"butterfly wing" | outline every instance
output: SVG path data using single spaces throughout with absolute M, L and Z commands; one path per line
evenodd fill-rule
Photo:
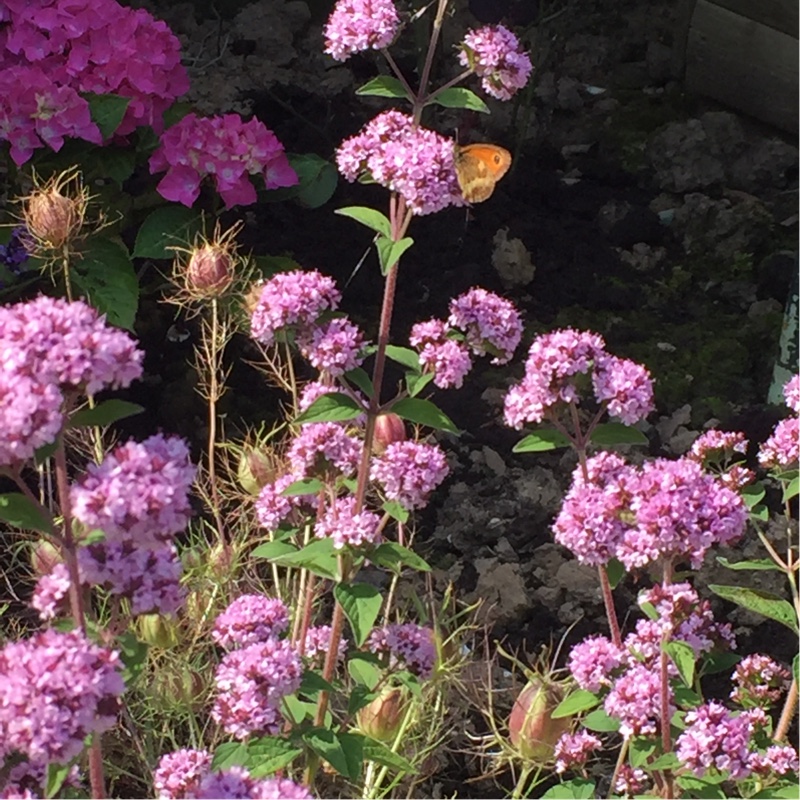
M 511 154 L 503 148 L 489 144 L 474 144 L 456 148 L 455 159 L 457 178 L 464 199 L 471 203 L 483 202 L 490 197 L 494 190 L 496 184 L 507 172 L 511 163 Z

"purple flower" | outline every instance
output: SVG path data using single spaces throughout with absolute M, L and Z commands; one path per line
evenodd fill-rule
M 343 142 L 337 151 L 336 158 L 339 171 L 351 183 L 366 174 L 375 182 L 401 195 L 414 214 L 423 215 L 437 212 L 451 205 L 461 206 L 465 203 L 456 179 L 453 142 L 433 131 L 414 125 L 412 117 L 391 109 L 380 114 L 367 124 L 358 134 Z
M 0 262 L 11 272 L 18 275 L 23 271 L 22 265 L 27 261 L 33 244 L 30 239 L 28 232 L 24 226 L 18 226 L 12 229 L 11 236 L 7 244 L 0 244 Z
M 298 326 L 303 330 L 314 324 L 323 311 L 336 309 L 341 299 L 341 294 L 336 287 L 335 281 L 315 271 L 296 270 L 277 274 L 264 284 L 258 302 L 251 319 L 251 335 L 265 346 L 274 343 L 276 333 L 284 328 Z
M 198 786 L 201 780 L 209 771 L 212 760 L 211 754 L 204 750 L 182 749 L 177 751 L 163 755 L 160 759 L 153 775 L 153 784 L 159 798 L 166 800 L 178 800 L 189 796 Z
M 566 733 L 561 736 L 554 748 L 555 770 L 560 775 L 568 769 L 573 769 L 584 766 L 591 754 L 603 745 L 599 738 L 585 730 L 581 730 L 575 733 Z
M 615 681 L 604 702 L 604 710 L 611 716 L 620 720 L 620 734 L 626 739 L 639 735 L 650 736 L 656 733 L 660 724 L 660 693 L 661 681 L 659 671 L 638 663 L 631 667 Z M 670 717 L 675 710 L 671 705 Z
M 750 739 L 754 729 L 751 720 L 746 713 L 735 716 L 719 703 L 712 701 L 688 712 L 685 718 L 686 728 L 676 740 L 675 752 L 680 761 L 698 777 L 702 778 L 710 768 L 728 774 L 734 780 L 746 777 L 751 773 Z
M 160 147 L 151 156 L 149 163 L 151 174 L 167 170 L 156 189 L 165 198 L 191 207 L 199 195 L 201 182 L 207 176 L 213 176 L 216 188 L 228 208 L 237 205 L 250 205 L 258 199 L 249 175 L 262 174 L 267 189 L 292 186 L 298 183 L 298 178 L 288 161 L 283 146 L 272 131 L 256 118 L 244 122 L 237 113 L 207 118 L 190 113 L 162 134 Z
M 67 566 L 63 563 L 57 563 L 49 574 L 43 575 L 37 582 L 31 601 L 31 606 L 39 612 L 40 619 L 47 621 L 56 617 L 67 605 L 66 601 L 71 583 Z
M 464 39 L 459 57 L 461 64 L 474 70 L 476 74 L 482 78 L 482 86 L 487 93 L 500 100 L 508 100 L 520 89 L 524 87 L 533 68 L 528 54 L 523 51 L 519 41 L 514 34 L 502 25 L 493 26 L 489 25 L 467 33 Z
M 413 326 L 409 338 L 410 343 L 419 350 L 420 366 L 434 373 L 434 383 L 441 388 L 461 388 L 465 377 L 472 367 L 472 357 L 466 346 L 461 342 L 447 337 L 447 326 L 443 321 L 433 319 L 426 322 L 418 323 Z
M 392 0 L 338 0 L 324 29 L 325 43 L 325 51 L 338 61 L 345 61 L 350 55 L 369 49 L 379 50 L 388 47 L 392 42 L 400 26 L 400 20 Z
M 304 650 L 303 654 L 306 659 L 313 659 L 319 655 L 325 655 L 330 648 L 331 633 L 332 631 L 331 626 L 327 625 L 309 627 L 306 633 Z M 347 638 L 341 637 L 339 641 L 338 652 L 339 659 L 343 658 L 347 650 L 348 642 Z
M 759 654 L 753 654 L 744 658 L 737 665 L 732 677 L 735 687 L 730 694 L 731 699 L 736 703 L 746 708 L 758 706 L 767 708 L 776 703 L 789 686 L 791 673 L 784 667 L 765 655 Z
M 796 414 L 800 414 L 800 374 L 796 374 L 786 382 L 783 388 L 783 393 L 787 406 Z
M 269 598 L 263 595 L 245 594 L 237 598 L 216 618 L 212 632 L 212 638 L 219 645 L 229 650 L 237 646 L 245 646 L 264 641 L 285 631 L 289 623 L 289 613 L 285 604 L 279 599 Z
M 300 508 L 308 500 L 308 496 L 298 495 L 284 495 L 283 491 L 298 480 L 294 475 L 288 474 L 278 478 L 275 482 L 263 485 L 255 504 L 256 513 L 259 524 L 268 530 L 273 531 L 286 519 L 290 516 L 293 510 Z
M 184 797 L 199 800 L 215 800 L 219 798 L 253 800 L 311 800 L 312 796 L 307 788 L 285 778 L 270 778 L 259 780 L 252 777 L 247 769 L 239 766 L 232 766 L 227 769 L 213 772 L 207 772 Z
M 800 459 L 800 419 L 796 417 L 790 417 L 777 423 L 772 435 L 762 444 L 758 456 L 759 462 L 764 468 L 786 470 L 796 468 Z
M 607 409 L 610 416 L 620 419 L 625 425 L 631 425 L 643 419 L 654 410 L 652 379 L 646 368 L 629 360 L 606 355 L 596 361 L 593 373 L 593 385 L 596 399 L 601 403 L 607 403 Z
M 618 777 L 614 787 L 616 792 L 627 797 L 637 796 L 643 794 L 651 783 L 650 775 L 644 770 L 640 768 L 633 768 L 627 764 L 622 764 L 618 772 Z
M 381 629 L 374 629 L 368 638 L 367 647 L 372 652 L 390 654 L 390 663 L 392 667 L 402 666 L 424 680 L 431 676 L 436 660 L 436 651 L 432 629 L 411 623 L 399 624 L 394 622 Z
M 506 364 L 512 357 L 522 337 L 522 326 L 520 314 L 511 302 L 481 288 L 474 287 L 451 302 L 448 323 L 451 327 L 460 330 L 465 334 L 466 342 L 477 356 L 488 352 L 495 356 L 492 361 L 493 364 Z
M 297 341 L 302 355 L 317 369 L 332 376 L 339 376 L 359 366 L 364 359 L 362 352 L 366 345 L 363 335 L 358 327 L 345 318 L 335 318 L 325 323 L 313 327 L 305 333 L 299 336 Z
M 282 718 L 278 708 L 283 697 L 296 691 L 299 687 L 303 670 L 300 658 L 289 642 L 271 638 L 227 653 L 217 668 L 215 678 L 217 697 L 212 712 L 212 718 L 224 727 L 225 731 L 241 741 L 249 736 L 276 733 L 279 729 Z
M 700 464 L 705 470 L 717 475 L 724 484 L 734 490 L 738 490 L 755 480 L 755 473 L 739 463 L 731 463 L 735 455 L 746 453 L 748 441 L 741 432 L 725 432 L 711 429 L 699 436 L 695 441 L 686 457 Z
M 616 646 L 608 639 L 600 634 L 588 638 L 574 646 L 569 656 L 568 667 L 579 687 L 593 693 L 599 692 L 602 688 L 611 686 L 613 681 L 613 675 L 623 664 L 625 657 L 625 652 Z
M 750 767 L 753 772 L 761 776 L 780 775 L 786 775 L 790 773 L 797 773 L 800 768 L 800 762 L 797 751 L 791 745 L 770 745 L 763 753 L 759 752 L 753 753 L 750 758 Z
M 287 454 L 293 473 L 299 478 L 327 473 L 332 466 L 346 476 L 354 473 L 358 465 L 363 447 L 362 441 L 348 435 L 344 428 L 336 423 L 307 423 L 301 430 L 292 443 Z
M 442 483 L 449 471 L 444 452 L 436 445 L 410 441 L 391 442 L 384 452 L 371 463 L 370 478 L 381 485 L 387 498 L 397 502 L 408 510 L 425 507 L 430 493 Z
M 122 666 L 117 653 L 89 642 L 79 631 L 63 633 L 47 629 L 27 639 L 7 644 L 0 650 L 0 759 L 17 750 L 33 761 L 50 761 L 66 764 L 83 750 L 85 736 L 110 729 L 114 724 L 118 707 L 118 699 L 125 687 L 120 673 Z
M 381 518 L 373 512 L 366 510 L 355 513 L 355 497 L 349 496 L 335 499 L 332 505 L 328 507 L 323 515 L 318 518 L 314 528 L 314 533 L 317 538 L 331 538 L 335 549 L 339 550 L 345 547 L 356 548 L 366 545 L 373 545 L 379 543 L 382 538 L 380 527 Z
M 108 453 L 100 465 L 89 465 L 85 478 L 70 489 L 74 516 L 88 528 L 98 528 L 104 531 L 107 541 L 132 542 L 141 547 L 160 548 L 187 525 L 190 514 L 189 493 L 196 470 L 189 460 L 189 451 L 183 439 L 157 434 L 140 443 L 130 441 Z

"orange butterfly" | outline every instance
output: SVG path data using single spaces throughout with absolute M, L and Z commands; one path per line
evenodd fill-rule
M 455 167 L 459 186 L 465 200 L 471 203 L 483 202 L 489 198 L 493 192 L 496 184 L 506 173 L 511 165 L 512 157 L 509 151 L 496 145 L 485 143 L 478 143 L 462 146 L 455 144 Z

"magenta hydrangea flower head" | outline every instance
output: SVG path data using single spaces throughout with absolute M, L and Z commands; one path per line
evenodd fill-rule
M 119 704 L 118 699 L 125 687 L 121 674 L 122 665 L 117 652 L 93 644 L 78 631 L 63 633 L 50 629 L 35 634 L 28 639 L 7 643 L 0 651 L 0 758 L 6 758 L 16 750 L 31 760 L 66 764 L 83 750 L 85 736 L 109 730 L 115 722 Z
M 607 410 L 610 416 L 619 419 L 623 424 L 631 425 L 643 419 L 654 410 L 653 387 L 650 374 L 646 368 L 630 360 L 608 355 L 604 355 L 596 361 L 592 377 L 595 396 L 599 403 L 607 403 Z
M 530 58 L 523 49 L 516 35 L 502 25 L 488 25 L 476 30 L 469 31 L 464 38 L 459 56 L 460 63 L 474 71 L 481 79 L 482 88 L 492 96 L 500 100 L 509 100 L 517 91 L 525 86 L 533 68 Z
M 285 631 L 289 623 L 289 613 L 285 604 L 279 599 L 253 594 L 244 594 L 232 601 L 226 609 L 216 618 L 212 632 L 212 639 L 227 650 L 264 641 Z
M 391 667 L 403 667 L 424 680 L 432 675 L 436 660 L 436 652 L 433 629 L 412 623 L 393 623 L 381 628 L 374 629 L 368 638 L 367 647 L 372 652 L 380 654 L 389 654 Z
M 753 724 L 747 712 L 735 716 L 719 702 L 712 701 L 687 712 L 685 719 L 686 728 L 675 741 L 675 752 L 680 761 L 698 777 L 703 777 L 709 769 L 725 773 L 735 780 L 747 777 L 751 772 L 751 737 L 754 731 Z
M 304 425 L 290 446 L 287 457 L 296 478 L 326 475 L 332 468 L 346 476 L 355 473 L 361 457 L 364 442 L 349 435 L 343 427 L 336 423 L 309 423 Z
M 171 542 L 172 537 L 187 526 L 190 514 L 189 492 L 197 469 L 190 463 L 188 447 L 182 439 L 156 434 L 139 444 L 131 440 L 108 453 L 100 465 L 90 465 L 84 478 L 73 486 L 70 494 L 75 518 L 89 529 L 99 528 L 105 533 L 107 542 L 131 542 L 139 547 L 157 549 Z
M 359 133 L 342 143 L 336 153 L 337 166 L 344 177 L 352 183 L 366 174 L 375 182 L 401 195 L 414 214 L 423 215 L 437 212 L 451 205 L 465 205 L 456 177 L 453 142 L 433 131 L 415 125 L 411 116 L 392 109 L 380 114 L 367 124 Z
M 181 584 L 182 564 L 175 547 L 171 545 L 163 545 L 153 548 L 142 546 L 137 542 L 127 540 L 95 543 L 78 549 L 78 560 L 82 583 L 102 587 L 112 595 L 129 599 L 132 615 L 155 613 L 167 615 L 177 612 L 183 605 L 187 592 Z
M 465 377 L 472 367 L 472 357 L 469 350 L 463 342 L 448 337 L 447 325 L 441 320 L 433 319 L 425 322 L 417 323 L 412 327 L 409 339 L 410 343 L 419 350 L 419 360 L 423 369 L 434 373 L 434 383 L 440 388 L 461 388 Z
M 261 735 L 275 733 L 279 730 L 282 718 L 279 708 L 282 698 L 296 691 L 300 685 L 303 669 L 300 657 L 288 641 L 270 639 L 233 650 L 226 654 L 217 668 L 215 676 L 217 695 L 211 717 L 224 727 L 225 731 L 241 741 L 251 735 Z
M 735 490 L 739 490 L 755 480 L 755 473 L 740 463 L 731 463 L 741 455 L 746 453 L 748 442 L 743 433 L 739 432 L 727 432 L 711 429 L 700 435 L 695 441 L 686 457 L 702 465 L 704 469 L 718 476 L 726 485 Z
M 265 345 L 271 345 L 275 340 L 276 333 L 288 328 L 295 328 L 304 333 L 313 325 L 324 311 L 337 309 L 342 296 L 337 288 L 334 280 L 316 271 L 296 270 L 277 274 L 264 283 L 251 318 L 251 335 L 258 341 Z
M 392 0 L 337 0 L 333 10 L 324 29 L 325 51 L 338 61 L 346 61 L 352 54 L 369 49 L 379 50 L 388 47 L 394 39 L 400 26 L 400 19 Z
M 786 382 L 782 390 L 787 406 L 796 414 L 800 414 L 800 374 L 796 374 Z
M 773 775 L 786 775 L 800 771 L 800 760 L 796 749 L 790 745 L 771 745 L 763 752 L 756 752 L 751 755 L 749 765 L 753 773 L 765 777 Z
M 179 800 L 190 796 L 197 787 L 202 779 L 210 770 L 212 755 L 206 750 L 182 749 L 171 753 L 164 754 L 159 760 L 158 765 L 153 774 L 153 784 L 159 800 Z
M 289 518 L 294 510 L 303 508 L 309 501 L 309 495 L 285 495 L 283 491 L 298 480 L 294 475 L 288 474 L 278 478 L 275 482 L 266 484 L 261 490 L 255 504 L 256 515 L 260 525 L 270 531 L 274 531 L 283 521 Z
M 569 769 L 583 768 L 591 754 L 603 745 L 600 739 L 586 730 L 581 730 L 575 733 L 566 733 L 561 736 L 554 748 L 555 770 L 557 774 L 562 774 Z
M 68 594 L 71 583 L 67 566 L 63 563 L 57 563 L 49 573 L 41 576 L 37 582 L 31 600 L 31 605 L 39 614 L 41 620 L 46 621 L 53 619 L 68 607 Z
M 334 548 L 340 550 L 345 547 L 356 548 L 366 545 L 378 544 L 382 539 L 380 527 L 381 518 L 375 513 L 365 509 L 355 512 L 355 497 L 347 496 L 336 499 L 317 520 L 314 529 L 315 536 L 320 539 L 327 538 L 332 539 Z
M 361 365 L 364 359 L 364 350 L 367 344 L 360 329 L 346 318 L 338 317 L 313 327 L 299 336 L 297 342 L 301 353 L 317 370 L 332 376 L 339 376 Z
M 450 302 L 449 327 L 463 331 L 466 341 L 473 353 L 480 356 L 488 352 L 493 355 L 492 364 L 504 364 L 511 360 L 522 336 L 522 324 L 520 314 L 511 302 L 482 288 L 475 287 Z
M 258 197 L 249 175 L 262 174 L 267 189 L 292 186 L 298 183 L 297 175 L 288 162 L 283 146 L 272 131 L 256 118 L 244 122 L 238 114 L 229 114 L 210 118 L 189 114 L 163 133 L 159 147 L 151 157 L 149 163 L 151 173 L 166 172 L 157 187 L 158 192 L 167 199 L 191 207 L 199 195 L 201 182 L 207 176 L 213 176 L 216 188 L 228 208 L 237 205 L 251 205 Z
M 411 441 L 397 441 L 388 445 L 383 453 L 371 461 L 370 478 L 380 484 L 387 498 L 397 502 L 408 510 L 422 508 L 427 504 L 430 493 L 442 483 L 449 472 L 445 454 L 438 445 Z
M 778 701 L 790 684 L 791 676 L 790 671 L 767 656 L 762 654 L 751 654 L 737 664 L 732 678 L 735 688 L 731 691 L 730 696 L 733 701 L 744 708 L 749 708 L 758 706 L 768 708 Z

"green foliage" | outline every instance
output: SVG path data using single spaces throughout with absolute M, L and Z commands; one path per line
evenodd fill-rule
M 139 227 L 134 247 L 133 256 L 137 258 L 170 259 L 174 257 L 176 247 L 185 247 L 187 243 L 192 242 L 202 229 L 203 224 L 201 215 L 189 208 L 179 205 L 167 205 L 158 208 L 151 212 Z

